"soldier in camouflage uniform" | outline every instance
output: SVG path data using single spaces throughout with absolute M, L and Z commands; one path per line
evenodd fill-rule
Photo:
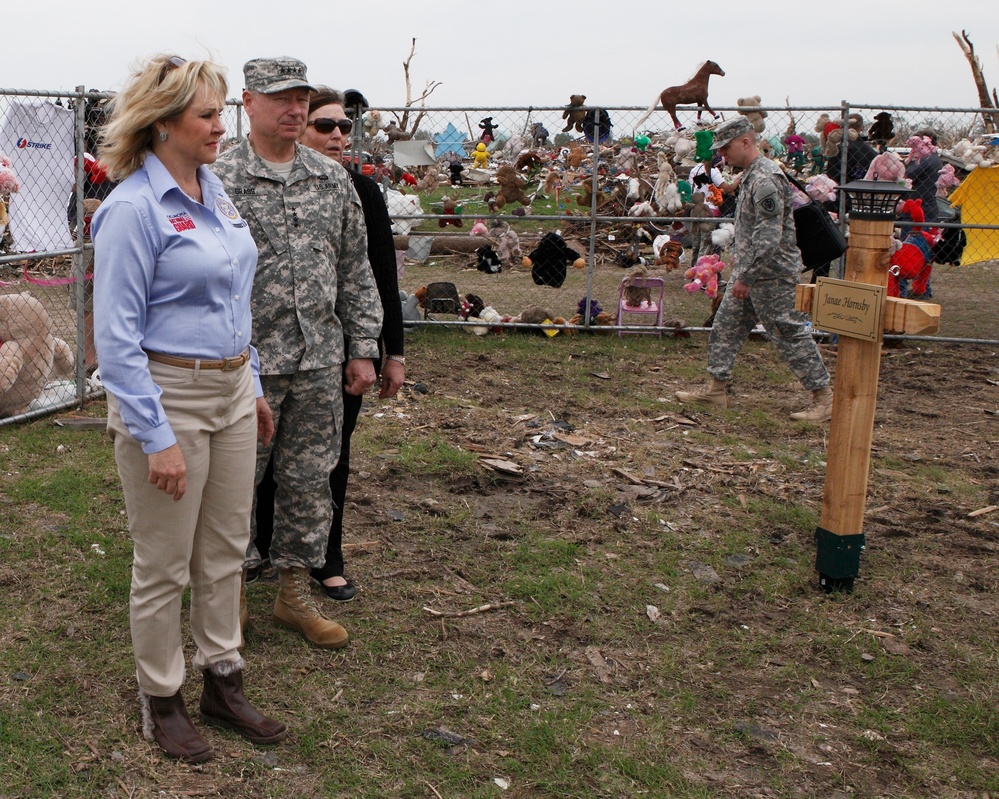
M 343 166 L 296 142 L 307 120 L 310 91 L 304 64 L 294 58 L 254 59 L 245 64 L 243 102 L 252 127 L 247 139 L 220 157 L 214 168 L 257 242 L 259 261 L 251 299 L 263 394 L 273 412 L 276 431 L 271 446 L 258 448 L 256 482 L 260 482 L 273 451 L 277 487 L 270 558 L 279 573 L 280 588 L 274 609 L 274 621 L 298 631 L 320 647 L 337 648 L 347 645 L 348 632 L 324 615 L 309 590 L 310 569 L 324 564 L 332 511 L 329 477 L 339 455 L 343 390 L 359 396 L 375 382 L 374 360 L 382 322 L 381 304 L 366 253 L 366 231 L 359 199 Z M 259 565 L 259 556 L 252 541 L 247 556 L 247 567 Z M 344 353 L 344 335 L 350 339 L 350 352 Z M 341 385 L 345 357 L 346 383 Z M 245 625 L 245 602 L 240 611 Z
M 711 379 L 707 388 L 698 392 L 675 392 L 681 402 L 727 407 L 726 389 L 738 354 L 757 321 L 761 322 L 781 357 L 814 398 L 809 409 L 791 414 L 792 420 L 825 421 L 831 417 L 832 393 L 829 384 L 830 378 L 817 347 L 799 314 L 794 310 L 795 288 L 802 265 L 795 238 L 790 185 L 776 164 L 762 155 L 757 145 L 755 132 L 747 118 L 739 116 L 716 127 L 712 148 L 721 152 L 731 165 L 744 168 L 735 216 L 735 236 L 729 285 L 715 317 L 709 339 L 708 368 Z

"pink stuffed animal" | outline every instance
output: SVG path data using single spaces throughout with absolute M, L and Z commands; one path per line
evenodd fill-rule
M 689 282 L 683 286 L 689 293 L 695 293 L 703 289 L 709 298 L 717 297 L 718 290 L 718 276 L 726 268 L 727 264 L 720 260 L 719 256 L 713 254 L 699 257 L 696 264 L 684 273 Z
M 886 151 L 877 155 L 871 162 L 863 179 L 902 184 L 906 181 L 905 172 L 905 166 L 898 154 L 890 151 Z

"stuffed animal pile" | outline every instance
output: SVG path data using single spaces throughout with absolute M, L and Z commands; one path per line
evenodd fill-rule
M 74 371 L 74 358 L 71 350 L 65 341 L 54 336 L 52 319 L 40 301 L 26 293 L 0 295 L 0 416 L 12 416 L 27 411 L 31 403 L 41 395 L 50 377 L 71 377 Z

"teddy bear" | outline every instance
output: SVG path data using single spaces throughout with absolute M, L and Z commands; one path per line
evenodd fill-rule
M 473 163 L 473 167 L 478 168 L 486 168 L 488 164 L 489 154 L 486 149 L 486 144 L 479 142 L 472 154 Z
M 440 181 L 440 176 L 437 166 L 433 165 L 427 165 L 425 174 L 416 182 L 416 187 L 419 191 L 427 194 L 431 194 L 438 188 Z
M 492 121 L 492 116 L 484 117 L 478 124 L 478 127 L 483 131 L 479 139 L 486 144 L 487 144 L 493 140 L 493 133 L 498 126 L 494 125 Z
M 585 95 L 574 94 L 570 96 L 570 103 L 565 108 L 562 114 L 563 119 L 567 120 L 566 125 L 561 132 L 568 132 L 574 128 L 578 132 L 583 132 L 583 124 L 585 112 L 582 108 L 586 99 Z
M 737 104 L 739 107 L 738 113 L 746 117 L 752 125 L 755 131 L 759 134 L 763 133 L 765 129 L 765 124 L 764 119 L 768 116 L 768 112 L 759 108 L 761 101 L 761 96 L 756 96 L 737 98 Z
M 887 151 L 876 155 L 871 162 L 864 177 L 865 180 L 871 180 L 903 184 L 906 180 L 905 173 L 905 166 L 898 153 Z
M 579 144 L 573 144 L 568 150 L 565 157 L 567 167 L 574 170 L 575 170 L 580 168 L 585 158 L 585 154 L 582 148 Z
M 370 109 L 362 115 L 362 125 L 365 133 L 369 138 L 374 138 L 382 128 L 382 119 L 381 114 L 378 110 Z
M 871 143 L 879 145 L 887 144 L 893 139 L 895 134 L 892 116 L 889 112 L 882 111 L 874 115 L 875 120 L 870 127 L 868 131 L 868 138 Z
M 718 291 L 718 276 L 727 266 L 725 262 L 721 261 L 718 255 L 713 254 L 701 256 L 694 265 L 684 273 L 689 282 L 683 286 L 689 293 L 695 293 L 703 289 L 709 298 L 716 298 Z
M 831 121 L 827 114 L 822 114 L 815 128 L 820 134 L 819 138 L 823 156 L 830 159 L 838 155 L 844 134 L 840 123 Z M 856 141 L 860 136 L 860 132 L 863 125 L 863 117 L 857 113 L 850 113 L 847 118 L 847 129 L 846 136 L 850 142 Z M 822 119 L 826 120 L 823 125 Z
M 674 133 L 666 141 L 666 146 L 672 150 L 674 155 L 674 162 L 678 164 L 691 155 L 695 150 L 696 146 L 694 142 L 679 133 Z
M 439 218 L 438 223 L 439 227 L 443 228 L 450 224 L 459 227 L 463 227 L 463 221 L 460 216 L 462 209 L 456 200 L 444 195 L 441 200 L 443 208 L 442 213 L 447 218 Z
M 496 196 L 496 206 L 502 209 L 507 202 L 518 202 L 525 206 L 530 204 L 530 200 L 524 192 L 525 182 L 518 174 L 512 165 L 504 164 L 496 171 L 495 178 L 499 186 L 499 191 Z
M 395 120 L 391 120 L 383 129 L 390 144 L 394 144 L 396 141 L 407 140 L 411 139 L 413 134 L 402 129 L 398 125 Z
M 52 319 L 40 301 L 27 292 L 19 294 L 0 294 L 0 416 L 13 416 L 27 411 L 31 403 L 41 395 L 50 377 L 71 377 L 74 372 L 74 356 L 68 344 L 63 340 L 54 336 Z
M 20 184 L 12 167 L 12 163 L 8 157 L 0 150 L 0 235 L 1 237 L 9 221 L 5 196 L 18 192 L 20 188 Z
M 523 259 L 523 267 L 531 268 L 534 284 L 560 288 L 564 282 L 567 274 L 567 263 L 572 263 L 577 268 L 585 267 L 585 261 L 581 255 L 570 247 L 558 233 L 548 232 L 542 236 L 537 247 Z
M 506 221 L 500 220 L 494 220 L 490 232 L 490 237 L 494 240 L 497 254 L 502 263 L 509 265 L 520 263 L 523 259 L 519 237 Z

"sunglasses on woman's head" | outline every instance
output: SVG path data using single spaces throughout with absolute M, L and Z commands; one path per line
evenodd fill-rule
M 328 118 L 318 118 L 307 123 L 309 127 L 312 126 L 321 134 L 331 134 L 335 128 L 339 128 L 341 134 L 346 135 L 352 131 L 353 125 L 352 121 L 348 119 L 335 120 Z
M 168 73 L 173 70 L 181 67 L 188 62 L 184 58 L 177 56 L 172 56 L 164 63 L 159 74 L 158 83 L 162 83 Z

